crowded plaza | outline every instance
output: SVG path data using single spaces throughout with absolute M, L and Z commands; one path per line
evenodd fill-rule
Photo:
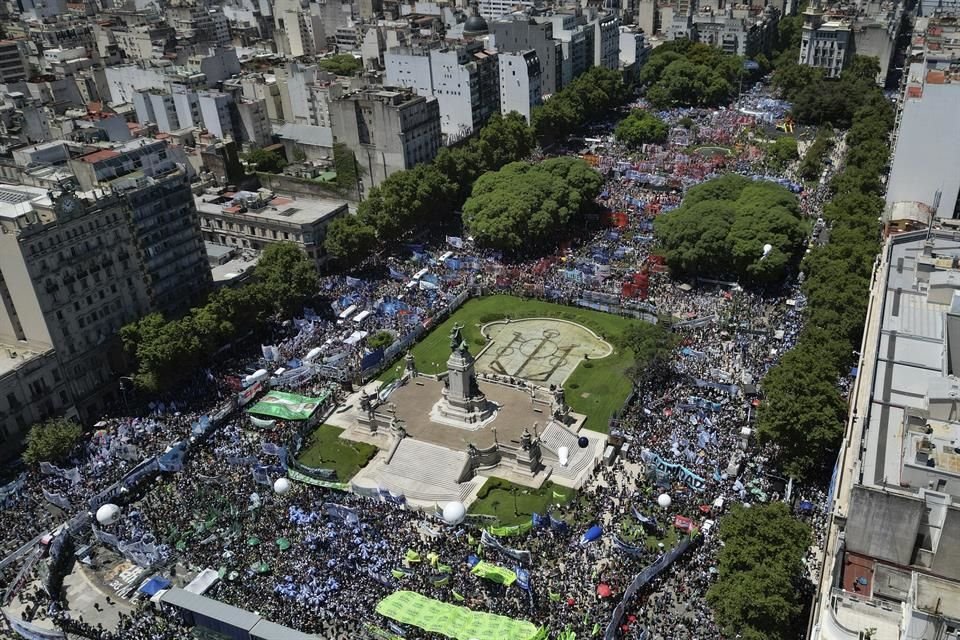
M 604 187 L 584 234 L 535 259 L 513 263 L 459 235 L 414 243 L 347 274 L 323 276 L 315 305 L 276 324 L 271 344 L 227 352 L 216 367 L 200 370 L 176 393 L 147 399 L 135 393 L 96 425 L 66 465 L 22 469 L 0 493 L 0 558 L 14 556 L 56 532 L 70 531 L 73 549 L 89 547 L 76 572 L 121 556 L 144 570 L 138 575 L 180 584 L 209 569 L 218 575 L 204 595 L 317 638 L 434 638 L 438 635 L 375 613 L 377 603 L 398 591 L 411 591 L 431 599 L 534 624 L 550 638 L 643 638 L 663 640 L 724 639 L 705 597 L 717 573 L 717 525 L 732 506 L 782 501 L 815 531 L 806 561 L 812 578 L 816 577 L 829 501 L 827 486 L 796 486 L 772 463 L 774 451 L 759 444 L 752 429 L 762 393 L 759 382 L 800 334 L 805 301 L 795 274 L 779 285 L 754 290 L 723 279 L 678 282 L 654 253 L 654 220 L 679 207 L 687 188 L 729 173 L 781 184 L 797 195 L 801 213 L 818 235 L 828 179 L 842 164 L 842 144 L 819 182 L 802 182 L 794 164 L 776 169 L 767 162 L 760 140 L 790 109 L 758 86 L 728 109 L 675 109 L 657 113 L 671 128 L 667 143 L 628 150 L 603 127 L 588 141 L 537 153 L 542 158 L 561 152 L 582 157 L 604 175 Z M 285 479 L 306 475 L 296 460 L 312 429 L 346 400 L 354 381 L 368 381 L 396 363 L 412 345 L 467 298 L 502 293 L 646 320 L 669 319 L 678 341 L 666 371 L 639 380 L 624 406 L 602 426 L 620 453 L 596 467 L 586 485 L 561 491 L 545 513 L 530 514 L 529 524 L 506 527 L 469 513 L 449 519 L 442 505 L 414 505 L 390 495 L 378 498 L 351 492 L 349 478 L 307 473 L 314 482 Z M 119 591 L 99 582 L 119 611 L 119 623 L 108 629 L 96 615 L 78 614 L 48 582 L 23 571 L 32 550 L 0 568 L 6 601 L 19 603 L 21 629 L 60 629 L 71 637 L 110 640 L 173 640 L 189 636 L 188 626 L 139 592 L 139 582 Z M 310 420 L 255 418 L 239 408 L 255 404 L 268 389 L 319 399 Z M 368 340 L 389 333 L 392 346 L 370 349 Z M 103 505 L 120 506 L 101 519 Z

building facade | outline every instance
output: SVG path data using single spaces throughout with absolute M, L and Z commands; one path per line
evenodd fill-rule
M 319 270 L 328 260 L 323 246 L 327 225 L 340 216 L 349 215 L 347 203 L 339 201 L 319 198 L 296 198 L 276 195 L 262 188 L 259 192 L 239 192 L 215 191 L 195 197 L 196 208 L 199 212 L 204 241 L 228 247 L 260 251 L 271 243 L 288 242 L 296 244 L 309 256 Z
M 509 53 L 502 53 L 499 57 L 499 67 L 501 110 L 504 115 L 514 111 L 521 114 L 529 123 L 532 108 L 542 103 L 541 72 L 539 59 L 535 51 L 531 50 L 525 52 Z
M 329 105 L 334 141 L 346 144 L 354 153 L 358 161 L 365 170 L 363 181 L 368 187 L 377 185 L 393 173 L 430 161 L 435 157 L 441 145 L 440 111 L 437 97 L 419 97 L 409 89 L 370 88 L 344 95 Z
M 849 21 L 841 19 L 826 19 L 823 12 L 815 5 L 811 5 L 803 12 L 803 21 L 799 64 L 823 69 L 828 77 L 837 78 L 852 55 L 852 29 Z
M 400 86 L 412 89 L 420 96 L 436 96 L 441 119 L 441 131 L 448 140 L 455 140 L 466 136 L 483 126 L 492 114 L 500 111 L 498 64 L 496 52 L 486 51 L 480 41 L 451 47 L 437 45 L 430 47 L 400 47 L 389 50 L 384 54 L 386 81 L 387 86 Z

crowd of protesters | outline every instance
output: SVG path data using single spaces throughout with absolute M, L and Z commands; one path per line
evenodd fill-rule
M 432 509 L 421 511 L 328 488 L 297 484 L 289 494 L 278 496 L 241 461 L 261 457 L 264 442 L 290 444 L 281 421 L 273 431 L 253 428 L 236 414 L 194 450 L 179 472 L 165 473 L 102 532 L 127 541 L 150 536 L 169 559 L 160 573 L 177 563 L 193 574 L 210 567 L 221 579 L 208 595 L 297 629 L 327 637 L 361 637 L 366 624 L 388 627 L 394 624 L 372 613 L 376 601 L 401 588 L 449 602 L 534 622 L 556 633 L 567 629 L 587 638 L 606 626 L 620 595 L 639 572 L 669 549 L 668 543 L 699 529 L 702 541 L 641 591 L 621 623 L 623 637 L 722 639 L 704 596 L 715 575 L 717 540 L 704 526 L 722 517 L 727 505 L 785 499 L 785 485 L 750 432 L 757 401 L 756 385 L 799 334 L 804 300 L 794 282 L 764 295 L 729 285 L 681 287 L 650 259 L 654 218 L 679 205 L 685 187 L 730 171 L 768 177 L 761 148 L 750 139 L 762 119 L 748 110 L 677 110 L 660 114 L 673 127 L 668 143 L 629 151 L 607 136 L 586 155 L 607 177 L 598 203 L 607 209 L 584 240 L 560 248 L 554 256 L 508 265 L 496 253 L 474 249 L 469 239 L 449 238 L 443 246 L 413 245 L 367 272 L 324 278 L 321 292 L 331 309 L 310 309 L 276 330 L 275 353 L 249 359 L 246 371 L 308 361 L 358 369 L 369 352 L 365 342 L 384 330 L 399 339 L 428 325 L 466 291 L 502 291 L 575 305 L 591 296 L 620 311 L 639 309 L 676 318 L 680 342 L 669 371 L 640 380 L 633 401 L 616 417 L 612 431 L 630 444 L 612 466 L 603 466 L 573 500 L 557 499 L 544 526 L 501 540 L 506 546 L 530 552 L 531 561 L 522 563 L 530 588 L 507 587 L 472 575 L 470 556 L 517 569 L 518 562 L 481 544 L 481 522 L 448 526 Z M 86 500 L 118 480 L 144 458 L 162 453 L 169 444 L 191 437 L 192 424 L 214 411 L 231 388 L 224 380 L 244 373 L 233 361 L 204 373 L 181 394 L 141 408 L 140 415 L 106 416 L 65 467 L 28 471 L 21 488 L 3 504 L 0 549 L 8 553 L 86 506 Z M 186 636 L 174 620 L 149 610 L 121 618 L 120 629 L 107 630 L 66 610 L 56 613 L 57 625 L 78 637 L 164 640 Z M 815 532 L 808 564 L 816 572 L 816 545 L 823 543 L 825 491 L 817 487 L 803 488 Z M 803 213 L 817 220 L 825 196 L 822 186 L 799 193 Z M 608 535 L 582 545 L 579 536 L 591 525 L 601 525 Z M 328 383 L 313 377 L 294 386 L 303 393 L 315 392 Z M 643 271 L 644 286 L 628 290 L 623 283 Z M 713 155 L 688 151 L 700 147 L 724 147 L 727 152 Z M 748 93 L 743 105 L 757 107 L 759 98 Z M 668 507 L 657 501 L 662 491 L 672 497 Z M 793 177 L 789 167 L 778 178 L 789 184 Z M 407 626 L 406 637 L 421 637 L 421 632 Z M 601 583 L 611 592 L 599 598 Z

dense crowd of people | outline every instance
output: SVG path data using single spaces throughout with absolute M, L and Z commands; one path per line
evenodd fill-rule
M 499 291 L 575 304 L 589 300 L 626 314 L 632 309 L 675 316 L 680 343 L 669 371 L 645 380 L 614 424 L 614 432 L 632 445 L 610 466 L 601 467 L 572 501 L 557 500 L 546 525 L 502 541 L 530 553 L 529 588 L 507 587 L 470 574 L 471 555 L 514 569 L 518 562 L 484 546 L 476 522 L 449 527 L 431 509 L 424 512 L 330 489 L 300 484 L 281 497 L 251 471 L 251 461 L 263 460 L 264 444 L 291 444 L 279 431 L 252 429 L 236 414 L 194 449 L 178 473 L 165 473 L 126 506 L 123 518 L 100 529 L 119 540 L 149 540 L 192 573 L 211 568 L 222 578 L 208 595 L 259 614 L 272 621 L 325 637 L 359 637 L 368 622 L 388 628 L 395 624 L 371 613 L 376 601 L 401 588 L 439 599 L 589 637 L 608 624 L 619 597 L 638 573 L 670 549 L 647 540 L 670 541 L 699 529 L 702 541 L 639 592 L 622 623 L 622 637 L 722 639 L 704 597 L 716 571 L 717 540 L 703 525 L 717 521 L 731 502 L 753 503 L 784 499 L 784 483 L 750 434 L 758 381 L 799 335 L 804 300 L 794 282 L 764 295 L 729 285 L 680 286 L 650 259 L 654 218 L 679 205 L 685 187 L 727 172 L 765 176 L 763 153 L 750 136 L 762 118 L 752 113 L 763 104 L 758 93 L 748 93 L 740 110 L 677 110 L 660 114 L 672 127 L 670 142 L 629 151 L 607 136 L 586 155 L 607 177 L 598 203 L 607 209 L 590 235 L 551 256 L 509 265 L 493 252 L 476 250 L 469 239 L 450 238 L 441 246 L 416 245 L 359 274 L 323 278 L 321 294 L 330 300 L 330 309 L 310 310 L 276 330 L 275 349 L 242 363 L 227 360 L 218 370 L 202 372 L 183 394 L 141 407 L 139 416 L 106 417 L 64 468 L 27 471 L 23 487 L 5 499 L 0 545 L 4 555 L 54 527 L 149 456 L 161 454 L 169 444 L 191 438 L 193 424 L 214 412 L 231 391 L 227 379 L 289 363 L 357 370 L 372 367 L 365 341 L 386 330 L 399 340 L 426 328 L 466 291 Z M 77 637 L 163 640 L 186 637 L 177 622 L 147 609 L 122 617 L 120 628 L 108 631 L 65 610 L 55 613 L 56 624 Z M 808 564 L 816 572 L 816 545 L 823 544 L 826 494 L 821 487 L 804 487 L 802 497 L 816 534 Z M 826 194 L 822 185 L 799 194 L 803 213 L 816 221 Z M 312 377 L 289 386 L 310 395 L 327 386 L 327 381 Z M 611 535 L 580 545 L 582 532 L 596 523 Z M 647 278 L 642 289 L 623 286 L 642 270 Z M 697 154 L 688 148 L 725 147 L 724 154 Z M 668 507 L 657 501 L 662 490 L 672 497 Z M 599 584 L 608 586 L 612 595 L 598 598 Z M 789 183 L 794 179 L 789 168 L 777 178 Z M 407 638 L 422 633 L 406 627 Z

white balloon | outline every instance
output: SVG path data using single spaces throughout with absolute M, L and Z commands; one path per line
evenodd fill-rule
M 275 481 L 273 486 L 275 493 L 282 496 L 288 493 L 292 487 L 290 482 L 286 477 L 281 477 Z
M 569 448 L 565 446 L 558 447 L 558 456 L 561 466 L 567 466 L 568 461 L 569 457 Z
M 662 493 L 657 497 L 657 502 L 660 507 L 664 509 L 668 508 L 672 503 L 672 499 L 670 495 L 666 493 Z
M 763 250 L 763 255 L 765 256 L 769 254 L 772 251 L 773 247 L 770 243 L 764 245 Z
M 108 503 L 99 507 L 96 513 L 96 518 L 99 524 L 104 525 L 109 525 L 115 523 L 120 518 L 121 512 L 119 507 L 116 504 Z
M 445 522 L 450 525 L 456 525 L 461 523 L 464 519 L 466 515 L 466 506 L 461 502 L 448 502 L 443 508 L 442 517 Z

